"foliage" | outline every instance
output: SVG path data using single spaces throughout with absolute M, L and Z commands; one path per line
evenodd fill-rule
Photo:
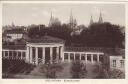
M 74 61 L 72 64 L 71 69 L 72 78 L 81 78 L 85 76 L 87 72 L 86 67 L 84 64 L 77 60 L 78 61 Z
M 99 47 L 110 47 L 114 48 L 118 46 L 119 47 L 123 47 L 122 44 L 124 37 L 124 36 L 120 29 L 120 26 L 111 24 L 107 22 L 100 24 L 99 23 L 95 23 L 91 25 L 90 25 L 88 29 L 83 31 L 81 34 L 82 40 L 83 38 L 82 42 L 86 43 L 84 45 L 88 46 Z
M 46 31 L 47 33 L 47 34 L 51 36 L 60 38 L 65 40 L 66 41 L 66 45 L 71 46 L 71 44 L 80 44 L 81 46 L 96 47 L 110 47 L 114 48 L 118 47 L 120 48 L 124 48 L 124 45 L 122 44 L 124 41 L 125 37 L 123 32 L 120 31 L 122 31 L 122 27 L 118 25 L 114 25 L 110 23 L 106 22 L 100 24 L 99 23 L 95 23 L 89 26 L 88 28 L 84 26 L 79 26 L 78 24 L 78 28 L 80 29 L 84 29 L 83 30 L 80 34 L 81 35 L 75 35 L 71 36 L 71 34 L 74 30 L 71 29 L 68 24 L 56 25 L 50 27 L 40 26 L 33 26 L 29 29 L 28 34 L 29 37 L 33 38 L 39 36 L 41 37 L 45 35 Z
M 114 78 L 118 79 L 125 78 L 125 73 L 123 71 L 116 69 L 112 69 L 114 70 L 109 70 L 108 75 L 109 73 L 109 78 L 113 78 L 116 79 Z
M 63 69 L 63 67 L 59 64 L 44 64 L 43 66 L 42 64 L 39 71 L 43 73 L 44 73 L 47 78 L 56 78 L 56 74 L 57 72 L 61 72 Z

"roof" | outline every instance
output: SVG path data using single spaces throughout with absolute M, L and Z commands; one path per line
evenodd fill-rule
M 6 33 L 9 34 L 23 34 L 25 32 L 23 30 L 13 29 L 11 30 L 6 30 Z
M 92 52 L 103 52 L 110 56 L 111 55 L 120 55 L 125 56 L 125 50 L 124 49 L 120 49 L 106 48 L 92 47 L 65 47 L 65 51 L 70 52 L 86 52 L 84 51 L 89 52 L 87 51 Z
M 99 48 L 87 47 L 65 47 L 65 51 L 70 52 L 83 52 L 87 51 L 92 52 L 104 52 Z
M 6 49 L 15 50 L 25 50 L 26 49 L 26 45 L 4 45 L 3 44 L 2 49 Z
M 27 41 L 27 42 L 32 43 L 64 43 L 64 40 L 63 40 L 59 38 L 53 37 L 46 35 L 42 37 L 33 38 L 29 38 Z

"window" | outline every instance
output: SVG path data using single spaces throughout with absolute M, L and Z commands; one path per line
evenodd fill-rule
M 64 59 L 68 59 L 68 53 L 64 53 Z
M 121 67 L 124 67 L 124 60 L 120 60 L 120 63 Z
M 8 51 L 5 51 L 5 56 L 8 56 Z
M 77 53 L 75 55 L 75 60 L 80 60 L 80 55 L 81 54 Z
M 91 61 L 91 54 L 87 54 L 87 60 L 90 61 Z
M 97 54 L 93 54 L 93 60 L 96 61 L 97 61 Z
M 70 60 L 74 60 L 74 54 L 72 53 L 70 53 Z
M 21 52 L 16 52 L 18 53 L 18 57 L 21 58 Z
M 113 60 L 113 67 L 116 67 L 116 60 Z
M 104 61 L 103 56 L 101 53 L 99 56 L 99 61 L 102 62 Z
M 22 54 L 25 59 L 25 52 L 22 53 L 24 54 Z
M 85 60 L 85 54 L 81 54 L 81 60 Z

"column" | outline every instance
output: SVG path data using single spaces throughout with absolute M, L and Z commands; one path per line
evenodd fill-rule
M 18 50 L 16 53 L 16 59 L 20 58 L 18 56 Z
M 22 57 L 23 53 L 22 55 L 23 52 L 21 50 L 21 59 L 23 59 L 23 55 Z
M 79 58 L 81 62 L 81 54 L 81 52 L 79 56 L 80 56 Z
M 30 63 L 33 63 L 32 56 L 33 56 L 32 53 L 32 47 L 30 47 L 30 56 L 29 60 L 30 58 Z
M 8 59 L 9 57 L 9 51 L 7 51 L 8 53 Z
M 29 47 L 27 45 L 26 56 L 26 62 L 29 62 Z
M 56 48 L 56 53 L 57 57 L 56 58 L 58 63 L 59 59 L 59 47 Z
M 62 45 L 61 48 L 61 57 L 63 62 L 64 60 L 64 53 L 63 50 L 64 52 L 64 47 Z
M 70 62 L 70 54 L 72 53 L 68 53 L 68 62 Z
M 52 63 L 53 59 L 53 49 L 54 48 L 50 47 L 50 63 Z
M 14 51 L 12 51 L 12 58 L 14 58 Z
M 91 61 L 93 64 L 93 54 L 91 54 Z
M 38 47 L 35 47 L 36 53 L 35 51 L 36 56 L 35 54 L 36 60 L 36 65 L 38 65 Z
M 43 62 L 44 65 L 45 61 L 45 47 L 43 47 L 42 50 L 42 55 L 43 57 L 42 56 Z
M 4 59 L 5 55 L 5 51 L 3 51 L 3 56 L 2 56 Z
M 74 55 L 74 60 L 76 60 L 75 56 L 75 52 Z
M 99 62 L 99 54 L 97 54 L 97 62 Z
M 87 64 L 87 54 L 85 52 L 85 61 Z

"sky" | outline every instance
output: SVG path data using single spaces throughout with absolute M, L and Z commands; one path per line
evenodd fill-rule
M 123 26 L 125 25 L 125 6 L 122 4 L 91 4 L 83 3 L 85 4 L 79 3 L 75 4 L 67 3 L 32 3 L 4 3 L 3 6 L 2 15 L 3 25 L 11 25 L 12 23 L 12 22 L 16 25 L 23 26 L 23 25 L 25 26 L 33 24 L 43 24 L 48 25 L 50 19 L 51 13 L 52 11 L 53 16 L 59 18 L 59 20 L 63 23 L 68 23 L 71 11 L 72 10 L 73 17 L 77 20 L 78 25 L 79 25 L 83 24 L 87 26 L 90 22 L 90 18 L 92 14 L 92 16 L 94 21 L 97 22 L 101 11 L 103 19 L 104 22 L 112 22 L 110 23 L 115 24 Z

